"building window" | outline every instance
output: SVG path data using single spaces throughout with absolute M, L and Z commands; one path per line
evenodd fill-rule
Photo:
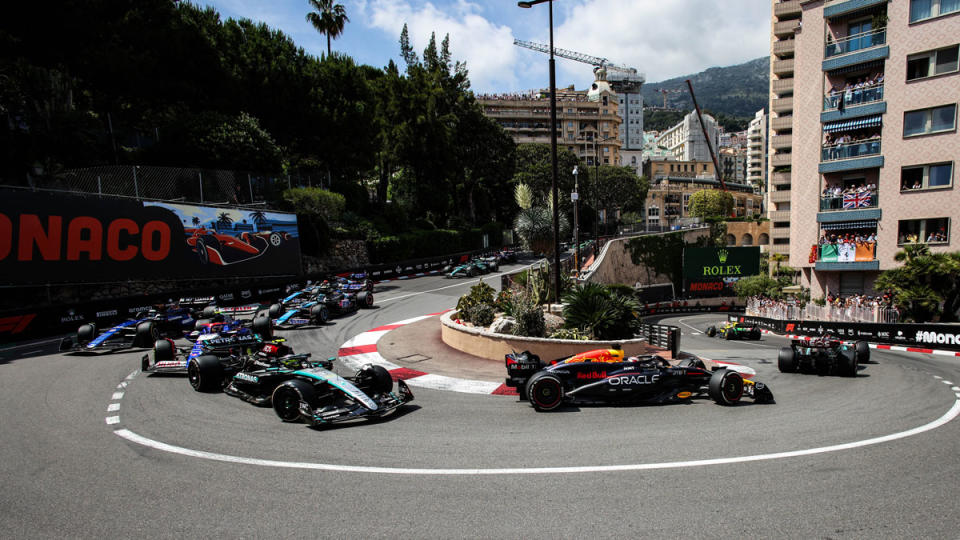
M 952 186 L 952 163 L 941 163 L 928 165 L 905 167 L 901 169 L 901 191 L 928 189 L 944 188 Z
M 651 217 L 659 217 L 660 213 L 659 208 L 656 206 L 649 206 L 647 212 L 648 218 Z
M 789 238 L 774 238 L 773 240 L 773 244 L 776 245 L 785 245 L 790 243 Z
M 960 11 L 960 0 L 911 0 L 910 5 L 910 23 L 915 22 L 954 12 Z
M 949 243 L 949 218 L 927 218 L 929 219 L 902 220 L 898 222 L 898 245 L 914 242 L 924 242 L 930 244 L 944 244 Z
M 941 49 L 908 56 L 907 61 L 907 80 L 909 81 L 958 71 L 958 50 L 960 46 L 954 44 L 954 46 Z
M 956 104 L 913 111 L 908 111 L 904 113 L 904 137 L 914 136 L 954 130 L 956 123 Z
M 775 221 L 777 222 L 773 222 L 773 227 L 776 228 L 789 228 L 790 226 L 790 222 L 788 221 Z

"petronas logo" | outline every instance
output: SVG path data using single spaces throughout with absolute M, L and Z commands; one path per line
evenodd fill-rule
M 725 263 L 728 257 L 728 251 L 722 249 L 718 251 L 718 258 L 720 263 Z

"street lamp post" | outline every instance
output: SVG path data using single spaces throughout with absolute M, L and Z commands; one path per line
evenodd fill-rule
M 579 227 L 578 213 L 579 201 L 578 172 L 578 167 L 575 165 L 572 172 L 575 178 L 575 185 L 574 190 L 571 194 L 571 199 L 574 205 L 574 232 L 575 254 L 574 258 L 575 264 L 575 276 L 579 277 L 580 265 L 580 250 Z
M 554 241 L 554 277 L 556 302 L 560 303 L 561 288 L 559 221 L 559 199 L 557 182 L 558 174 L 556 129 L 557 125 L 555 67 L 553 33 L 553 21 L 552 0 L 532 0 L 518 2 L 518 6 L 522 8 L 530 8 L 535 5 L 547 2 L 549 6 L 549 45 L 550 49 L 549 64 L 550 94 L 550 114 L 551 122 L 550 126 L 552 186 Z

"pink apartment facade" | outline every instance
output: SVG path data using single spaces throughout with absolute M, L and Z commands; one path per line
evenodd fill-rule
M 910 241 L 928 242 L 932 251 L 960 251 L 960 191 L 957 168 L 960 163 L 960 134 L 957 129 L 960 76 L 957 51 L 960 44 L 960 0 L 802 0 L 802 25 L 795 35 L 793 106 L 790 202 L 790 264 L 801 271 L 801 284 L 811 288 L 812 295 L 870 293 L 880 271 L 898 267 L 893 255 Z

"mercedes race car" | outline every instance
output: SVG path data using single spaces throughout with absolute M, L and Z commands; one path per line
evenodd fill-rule
M 868 343 L 864 341 L 857 341 L 852 344 L 843 341 L 828 334 L 808 340 L 796 339 L 791 341 L 791 347 L 781 347 L 778 356 L 778 368 L 782 373 L 805 372 L 812 372 L 821 375 L 829 375 L 833 374 L 850 377 L 857 376 L 859 365 L 869 362 L 870 352 Z
M 589 351 L 545 364 L 538 356 L 527 352 L 506 354 L 505 361 L 508 375 L 506 385 L 517 389 L 521 399 L 529 401 L 536 411 L 551 411 L 567 403 L 601 403 L 608 402 L 657 404 L 682 402 L 706 395 L 721 405 L 735 405 L 745 396 L 757 403 L 772 403 L 774 399 L 769 387 L 762 383 L 743 378 L 738 372 L 728 369 L 707 370 L 703 361 L 691 355 L 674 366 L 657 354 L 626 358 L 622 349 L 600 349 Z
M 446 277 L 452 278 L 457 277 L 474 277 L 487 272 L 483 271 L 487 268 L 478 264 L 477 261 L 471 260 L 455 266 L 449 265 L 443 268 L 442 272 L 446 274 Z
M 736 339 L 743 340 L 759 340 L 762 334 L 758 326 L 735 322 L 728 322 L 720 325 L 719 327 L 715 326 L 710 326 L 705 330 L 705 334 L 709 337 L 717 337 L 728 340 L 732 340 Z
M 95 323 L 84 324 L 79 327 L 76 336 L 69 336 L 62 339 L 59 348 L 61 352 L 86 353 L 106 352 L 132 348 L 149 348 L 157 340 L 164 336 L 181 337 L 185 331 L 192 330 L 195 324 L 194 316 L 191 310 L 177 306 L 162 306 L 157 309 L 152 309 L 138 314 L 135 318 L 129 319 L 100 333 Z

